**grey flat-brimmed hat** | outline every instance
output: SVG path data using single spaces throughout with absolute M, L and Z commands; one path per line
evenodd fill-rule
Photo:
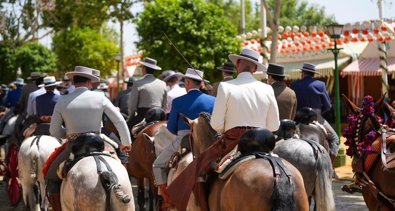
M 109 88 L 109 86 L 105 83 L 100 83 L 98 87 L 96 88 L 99 90 L 105 90 Z
M 155 70 L 161 70 L 161 67 L 157 66 L 157 61 L 154 59 L 148 57 L 144 58 L 144 59 L 145 60 L 138 62 L 144 66 L 148 67 Z
M 185 75 L 179 72 L 176 72 L 172 70 L 167 70 L 165 71 L 160 75 L 163 77 L 163 81 L 167 82 L 167 81 L 173 77 L 177 77 L 179 80 L 183 78 L 184 76 Z
M 73 78 L 75 76 L 79 76 L 84 77 L 89 79 L 93 82 L 100 82 L 100 78 L 93 74 L 93 70 L 97 71 L 97 70 L 90 68 L 82 66 L 76 66 L 73 72 L 67 72 L 65 75 L 69 78 Z
M 284 66 L 275 64 L 269 64 L 268 69 L 267 67 L 267 72 L 266 72 L 268 75 L 283 76 L 285 77 L 286 76 Z
M 26 78 L 29 80 L 34 80 L 45 77 L 48 75 L 46 73 L 36 72 L 31 72 L 29 77 Z
M 203 71 L 198 70 L 190 68 L 188 68 L 184 76 L 186 78 L 188 78 L 200 81 L 204 81 L 203 76 Z
M 228 56 L 234 65 L 236 65 L 238 60 L 241 59 L 247 60 L 252 62 L 256 64 L 257 66 L 257 71 L 261 71 L 264 72 L 266 68 L 263 64 L 259 62 L 260 54 L 257 52 L 253 50 L 247 48 L 243 48 L 240 54 L 241 55 L 231 54 Z
M 227 62 L 228 63 L 224 63 L 224 65 L 220 67 L 217 67 L 218 70 L 225 72 L 229 72 L 233 73 L 236 72 L 235 65 L 234 67 L 233 63 Z
M 316 66 L 314 64 L 308 63 L 304 63 L 301 69 L 303 71 L 311 72 L 315 74 L 321 74 L 316 71 Z
M 56 81 L 56 78 L 53 76 L 48 76 L 43 79 L 43 84 L 42 84 L 37 87 L 47 87 L 59 85 L 61 83 L 60 81 Z

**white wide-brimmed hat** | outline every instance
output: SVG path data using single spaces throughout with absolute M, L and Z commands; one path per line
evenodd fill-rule
M 196 69 L 188 68 L 184 76 L 186 78 L 188 78 L 200 81 L 204 81 L 203 76 L 203 71 L 201 71 Z
M 45 77 L 46 76 L 48 75 L 46 73 L 36 72 L 31 72 L 29 77 L 26 78 L 29 80 L 34 80 Z
M 145 60 L 138 62 L 144 66 L 148 67 L 155 70 L 161 70 L 161 67 L 160 67 L 156 65 L 157 63 L 158 62 L 154 59 L 148 57 L 144 58 L 144 59 Z
M 42 84 L 37 87 L 47 87 L 59 85 L 61 83 L 60 81 L 56 81 L 56 78 L 53 76 L 48 76 L 43 79 L 43 84 Z
M 179 80 L 183 78 L 185 76 L 182 73 L 173 71 L 174 70 L 168 70 L 164 71 L 161 75 L 161 76 L 163 79 L 163 81 L 167 82 L 170 78 L 175 77 L 177 77 Z
M 25 85 L 24 81 L 25 80 L 21 78 L 17 78 L 14 82 L 14 84 L 19 85 Z
M 94 69 L 82 66 L 76 66 L 73 72 L 67 72 L 65 75 L 69 78 L 73 78 L 75 76 L 79 76 L 84 77 L 89 79 L 93 82 L 98 82 L 101 80 L 97 76 L 93 74 L 93 71 L 99 71 Z M 99 72 L 100 74 L 100 71 Z
M 257 71 L 266 71 L 266 67 L 260 62 L 259 63 L 260 56 L 261 55 L 257 52 L 253 50 L 247 48 L 243 48 L 240 54 L 241 55 L 231 54 L 228 56 L 229 58 L 235 66 L 237 65 L 237 61 L 240 59 L 242 59 L 250 61 L 256 64 L 257 66 Z
M 99 90 L 105 90 L 109 88 L 109 86 L 105 83 L 100 83 L 98 87 L 96 88 Z

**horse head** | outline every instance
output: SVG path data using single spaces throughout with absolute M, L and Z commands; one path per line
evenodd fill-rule
M 300 109 L 296 112 L 295 117 L 296 118 L 294 118 L 297 123 L 308 124 L 318 120 L 318 115 L 312 108 L 308 107 L 304 107 Z
M 256 152 L 256 151 L 269 153 L 274 149 L 276 142 L 276 140 L 272 132 L 266 129 L 262 128 L 255 128 L 253 129 L 248 131 L 240 138 L 240 142 L 238 146 L 238 149 L 241 153 Z
M 190 119 L 184 115 L 181 115 L 185 122 L 190 126 L 191 130 L 190 141 L 191 139 L 191 146 L 194 157 L 200 154 L 212 144 L 213 144 L 216 139 L 217 141 L 218 133 L 211 127 L 210 122 L 211 116 L 209 113 L 203 112 L 199 114 L 199 117 L 193 120 Z
M 284 119 L 280 121 L 280 126 L 278 130 L 275 134 L 277 135 L 277 140 L 278 140 L 285 139 L 283 140 L 289 139 L 296 136 L 297 134 L 296 122 L 292 120 L 286 119 Z

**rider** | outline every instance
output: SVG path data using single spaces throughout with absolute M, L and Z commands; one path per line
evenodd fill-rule
M 176 98 L 186 94 L 186 89 L 182 87 L 178 86 L 180 81 L 184 76 L 182 73 L 173 71 L 174 70 L 168 70 L 163 72 L 161 75 L 163 78 L 162 80 L 167 83 L 166 84 L 168 89 L 167 94 L 167 106 L 165 110 L 166 115 L 169 116 L 172 106 L 172 101 Z
M 19 78 L 18 77 L 14 83 L 16 85 L 16 89 L 9 91 L 7 95 L 5 100 L 4 105 L 9 108 L 14 108 L 16 105 L 21 95 L 23 86 L 25 85 L 24 80 L 25 79 Z
M 172 207 L 167 191 L 167 173 L 168 164 L 172 155 L 179 150 L 182 138 L 186 135 L 189 134 L 190 128 L 185 122 L 182 117 L 182 114 L 191 119 L 197 118 L 201 112 L 206 112 L 211 113 L 213 109 L 215 98 L 203 93 L 199 90 L 203 81 L 203 72 L 195 69 L 188 68 L 186 73 L 184 82 L 187 94 L 174 99 L 167 124 L 167 128 L 172 134 L 177 135 L 176 139 L 163 150 L 158 156 L 153 164 L 153 171 L 156 185 L 158 185 L 163 197 L 164 201 L 160 210 L 166 210 Z
M 117 107 L 119 107 L 121 114 L 125 116 L 127 119 L 128 113 L 128 100 L 131 90 L 132 87 L 134 83 L 137 79 L 135 77 L 131 77 L 126 81 L 123 82 L 128 84 L 126 90 L 119 92 L 115 100 L 114 101 L 114 105 Z
M 223 66 L 216 68 L 222 72 L 223 81 L 222 79 L 221 82 L 228 81 L 234 79 L 233 76 L 234 73 L 236 72 L 235 67 L 232 63 L 228 62 L 223 65 Z M 213 89 L 212 87 L 211 95 L 216 96 L 217 96 L 218 87 L 220 82 L 217 82 L 213 84 Z
M 317 80 L 313 79 L 314 74 L 320 74 L 316 70 L 316 65 L 308 63 L 304 63 L 301 69 L 302 71 L 302 79 L 295 81 L 291 83 L 291 88 L 295 91 L 297 99 L 297 109 L 300 110 L 301 108 L 308 107 L 312 108 L 318 115 L 318 122 L 324 126 L 327 131 L 328 135 L 328 139 L 330 151 L 328 151 L 333 162 L 338 153 L 339 138 L 334 130 L 328 122 L 323 118 L 321 114 L 326 112 L 330 110 L 331 106 L 330 98 L 326 90 L 327 90 L 324 82 Z
M 294 119 L 296 112 L 297 101 L 296 97 L 295 92 L 286 85 L 284 81 L 285 75 L 284 67 L 280 65 L 274 64 L 269 64 L 267 71 L 268 78 L 268 82 L 273 88 L 279 110 L 280 120 L 285 119 Z
M 246 132 L 254 128 L 258 127 L 267 129 L 271 131 L 276 131 L 280 125 L 278 108 L 272 87 L 255 79 L 253 73 L 257 71 L 265 71 L 265 66 L 259 62 L 260 54 L 250 49 L 243 49 L 240 55 L 230 54 L 229 58 L 236 67 L 238 74 L 236 79 L 220 83 L 210 123 L 213 129 L 222 135 L 222 139 L 216 141 L 213 145 L 200 155 L 173 181 L 168 190 L 173 201 L 177 200 L 182 203 L 176 204 L 177 208 L 185 209 L 187 200 L 176 193 L 182 193 L 188 198 L 192 188 L 202 195 L 197 196 L 202 210 L 208 210 L 204 181 L 196 177 L 204 178 L 213 171 L 211 163 L 217 160 L 233 149 L 238 143 L 239 138 Z M 175 187 L 181 187 L 184 186 L 186 191 L 177 191 Z M 187 184 L 191 184 L 195 187 L 187 186 L 181 184 L 188 180 Z M 178 197 L 182 198 L 181 201 Z
M 27 84 L 23 87 L 21 96 L 19 99 L 20 108 L 22 113 L 26 112 L 27 110 L 27 106 L 28 102 L 29 94 L 37 90 L 39 85 L 42 83 L 43 79 L 46 75 L 45 73 L 35 72 L 31 72 L 29 77 L 27 77 L 27 80 L 31 80 L 31 82 Z
M 55 211 L 61 210 L 60 201 L 60 188 L 61 180 L 57 175 L 57 169 L 60 163 L 68 158 L 75 139 L 82 134 L 91 133 L 100 133 L 102 116 L 104 112 L 116 126 L 121 138 L 121 151 L 126 152 L 131 150 L 131 141 L 128 129 L 125 121 L 122 116 L 109 100 L 101 93 L 90 91 L 92 82 L 98 82 L 99 78 L 93 75 L 91 68 L 76 66 L 74 71 L 66 73 L 67 77 L 72 78 L 76 89 L 67 95 L 61 96 L 55 106 L 53 114 L 51 118 L 50 131 L 51 135 L 58 138 L 67 138 L 68 140 L 65 150 L 58 154 L 49 167 L 46 175 L 47 189 L 50 201 Z M 66 128 L 62 127 L 63 122 Z
M 150 108 L 155 107 L 159 107 L 165 110 L 167 103 L 167 90 L 165 82 L 162 81 L 156 78 L 153 74 L 156 70 L 157 71 L 162 69 L 156 65 L 157 61 L 153 59 L 147 57 L 140 63 L 142 66 L 142 72 L 144 76 L 143 78 L 135 82 L 134 82 L 130 96 L 129 100 L 128 109 L 128 125 L 131 129 L 135 125 L 139 123 L 143 120 L 146 113 Z
M 36 135 L 48 135 L 49 133 L 49 124 L 51 121 L 51 117 L 55 106 L 60 96 L 60 94 L 54 92 L 55 89 L 57 85 L 61 83 L 62 82 L 56 81 L 56 77 L 52 76 L 46 76 L 43 81 L 45 83 L 39 86 L 42 86 L 46 89 L 46 93 L 37 97 L 36 100 L 36 106 L 37 116 L 40 124 L 37 127 L 34 133 Z

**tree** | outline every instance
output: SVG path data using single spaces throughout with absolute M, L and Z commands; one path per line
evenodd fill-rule
M 165 69 L 176 69 L 184 72 L 189 66 L 171 45 L 169 40 L 166 39 L 164 33 L 168 36 L 171 41 L 194 67 L 205 71 L 205 78 L 212 80 L 219 77 L 220 72 L 213 69 L 228 60 L 228 53 L 239 53 L 239 45 L 235 38 L 236 36 L 236 29 L 225 17 L 222 10 L 214 4 L 205 2 L 201 0 L 159 0 L 153 3 L 146 4 L 145 11 L 141 14 L 136 22 L 137 26 L 137 30 L 141 38 L 137 45 L 138 48 L 143 51 L 144 55 L 157 59 L 160 66 Z
M 107 40 L 96 31 L 88 28 L 81 29 L 77 28 L 73 28 L 68 31 L 59 32 L 54 36 L 52 45 L 54 51 L 58 57 L 58 71 L 65 72 L 73 70 L 75 66 L 86 66 L 100 70 L 102 76 L 109 75 L 111 74 L 111 70 L 114 69 L 115 63 L 113 58 L 115 53 L 119 52 L 119 50 L 114 43 Z
M 14 64 L 14 55 L 15 51 L 14 48 L 12 48 L 4 44 L 0 44 L 0 76 L 1 74 L 0 81 L 2 83 L 8 83 L 16 78 L 16 68 Z
M 22 77 L 26 77 L 30 75 L 31 72 L 44 72 L 48 73 L 56 71 L 56 57 L 54 53 L 44 46 L 35 42 L 31 42 L 33 43 L 28 43 L 20 47 L 16 50 L 15 55 L 14 63 L 15 67 L 20 67 L 22 71 Z

